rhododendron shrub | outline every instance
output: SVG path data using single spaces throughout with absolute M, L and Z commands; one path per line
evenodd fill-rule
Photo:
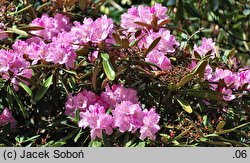
M 156 3 L 152 6 L 133 6 L 121 15 L 120 23 L 115 23 L 112 19 L 105 15 L 94 17 L 83 15 L 78 16 L 71 13 L 44 13 L 22 26 L 7 27 L 10 31 L 5 31 L 7 24 L 0 23 L 0 41 L 14 41 L 9 45 L 1 46 L 0 55 L 0 128 L 0 140 L 15 141 L 21 146 L 30 141 L 32 146 L 172 146 L 195 145 L 203 146 L 214 145 L 212 142 L 221 140 L 232 146 L 245 146 L 249 142 L 246 138 L 248 134 L 245 129 L 249 129 L 249 113 L 250 67 L 241 65 L 238 59 L 236 49 L 228 50 L 218 47 L 212 38 L 203 38 L 197 42 L 192 41 L 193 35 L 189 36 L 183 29 L 168 26 L 172 23 L 170 16 L 165 13 L 169 10 L 160 4 Z M 19 139 L 18 135 L 30 135 Z M 241 132 L 237 131 L 242 128 Z

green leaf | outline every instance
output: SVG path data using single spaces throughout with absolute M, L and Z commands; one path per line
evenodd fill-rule
M 45 94 L 49 88 L 52 83 L 53 79 L 53 73 L 43 84 L 37 92 L 35 96 L 34 100 L 37 101 L 41 100 L 42 98 Z
M 214 91 L 208 90 L 202 90 L 200 91 L 188 91 L 187 94 L 192 96 L 197 97 L 204 99 L 208 99 L 216 101 L 223 99 L 218 95 L 220 95 L 222 94 Z
M 27 118 L 28 116 L 25 108 L 23 104 L 18 96 L 15 91 L 12 90 L 12 88 L 10 88 L 10 91 L 17 103 L 21 111 L 24 118 Z
M 176 101 L 177 100 L 184 110 L 190 114 L 191 114 L 193 110 L 192 109 L 190 105 L 189 106 L 188 102 L 177 96 L 175 96 Z
M 146 146 L 146 142 L 144 140 L 143 142 L 139 142 L 137 146 L 136 144 L 136 147 L 145 147 Z
M 89 145 L 91 147 L 101 147 L 102 146 L 102 142 L 101 141 L 93 140 L 92 140 Z
M 33 92 L 32 91 L 28 86 L 21 82 L 19 82 L 19 85 L 28 93 L 30 97 L 33 97 Z
M 154 49 L 157 45 L 161 39 L 161 37 L 159 37 L 155 39 L 148 48 L 145 53 L 145 55 L 146 55 Z
M 103 59 L 103 63 L 102 61 L 104 71 L 109 80 L 113 81 L 115 78 L 115 72 L 113 67 L 110 61 L 109 60 L 109 55 L 106 53 L 102 53 L 101 56 Z
M 225 125 L 227 123 L 224 121 L 220 121 L 216 128 L 216 131 L 221 131 Z
M 109 139 L 104 131 L 102 131 L 102 133 L 103 143 L 105 147 L 112 147 L 112 145 L 110 139 Z
M 61 69 L 70 74 L 72 74 L 76 76 L 77 74 L 77 72 L 71 70 L 63 69 L 63 68 Z
M 27 10 L 33 6 L 32 4 L 31 4 L 27 6 L 18 11 L 14 12 L 11 12 L 10 15 L 12 16 L 16 14 L 18 14 Z
M 202 122 L 204 126 L 206 126 L 208 121 L 208 119 L 207 115 L 204 115 L 203 118 L 203 122 Z
M 189 74 L 182 78 L 180 82 L 178 84 L 177 82 L 177 87 L 180 88 L 181 87 L 193 79 L 195 75 L 192 73 Z
M 205 70 L 205 68 L 208 63 L 208 61 L 210 57 L 209 53 L 211 53 L 211 51 L 210 51 L 206 54 L 207 55 L 202 58 L 201 59 L 197 64 L 196 66 L 192 71 L 192 72 L 194 75 L 199 73 L 200 75 L 204 75 L 203 74 Z
M 228 59 L 234 55 L 235 53 L 235 48 L 233 48 L 233 49 L 225 51 L 224 56 Z
M 102 53 L 101 56 L 103 60 L 108 61 L 109 61 L 109 54 L 107 53 Z
M 40 137 L 40 135 L 37 135 L 26 139 L 25 141 L 22 136 L 20 139 L 20 141 L 23 143 L 31 141 L 35 141 L 36 139 Z
M 61 147 L 67 143 L 63 141 L 58 141 L 50 145 L 47 146 L 49 147 Z
M 78 108 L 77 108 L 75 112 L 75 121 L 78 123 L 80 120 L 80 112 Z
M 78 133 L 74 139 L 74 143 L 75 141 L 76 143 L 81 136 L 83 134 L 82 129 L 81 127 Z
M 15 27 L 11 28 L 7 28 L 7 31 L 9 31 L 16 34 L 26 37 L 30 36 L 29 35 L 26 31 L 18 29 Z
M 26 26 L 21 26 L 17 28 L 19 29 L 27 32 L 30 31 L 35 31 L 40 30 L 44 30 L 44 27 L 39 26 L 25 25 Z

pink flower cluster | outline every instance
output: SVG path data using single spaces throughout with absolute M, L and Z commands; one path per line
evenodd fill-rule
M 146 56 L 145 61 L 153 63 L 160 67 L 162 70 L 166 70 L 171 69 L 171 63 L 166 54 L 169 54 L 174 53 L 179 44 L 176 40 L 174 35 L 171 35 L 169 30 L 165 28 L 162 28 L 155 30 L 153 25 L 155 20 L 157 21 L 157 25 L 158 25 L 169 17 L 166 15 L 167 9 L 168 8 L 164 7 L 160 4 L 156 3 L 155 5 L 151 7 L 151 8 L 147 6 L 145 7 L 141 5 L 137 7 L 133 7 L 129 9 L 127 13 L 122 14 L 121 19 L 121 28 L 122 26 L 125 30 L 126 29 L 125 33 L 134 33 L 139 29 L 143 30 L 142 31 L 141 36 L 145 36 L 144 37 L 139 43 L 140 48 L 144 49 L 149 47 L 152 43 L 153 41 L 159 37 L 161 37 L 160 41 L 154 49 Z M 140 22 L 145 23 L 152 26 L 150 27 L 152 28 L 142 26 L 137 24 L 136 23 L 136 22 Z M 136 38 L 131 38 L 134 39 Z
M 31 37 L 25 41 L 19 40 L 14 43 L 12 47 L 16 52 L 23 54 L 27 54 L 32 61 L 32 65 L 37 64 L 41 60 L 51 63 L 65 65 L 70 68 L 74 68 L 74 63 L 77 55 L 76 55 L 75 51 L 81 47 L 73 44 L 86 44 L 90 42 L 98 44 L 108 38 L 111 33 L 113 29 L 113 23 L 112 19 L 107 18 L 107 16 L 103 16 L 94 21 L 90 18 L 84 20 L 82 25 L 78 22 L 74 22 L 74 26 L 69 22 L 69 18 L 65 16 L 60 14 L 56 14 L 54 18 L 45 14 L 41 18 L 37 18 L 30 24 L 33 25 L 44 27 L 44 30 L 33 31 L 33 33 L 45 39 L 45 42 L 43 39 L 36 37 Z M 50 43 L 46 43 L 49 39 Z
M 206 67 L 205 79 L 211 83 L 211 88 L 214 90 L 216 90 L 221 92 L 225 95 L 223 95 L 223 99 L 226 101 L 230 101 L 236 98 L 236 97 L 233 93 L 233 92 L 238 91 L 249 91 L 250 89 L 250 69 L 248 68 L 244 69 L 240 69 L 239 72 L 232 72 L 231 70 L 227 69 L 216 68 L 214 72 L 213 73 L 213 69 L 209 66 Z M 222 82 L 220 81 L 223 81 L 223 84 L 218 84 Z
M 3 126 L 9 123 L 10 123 L 10 126 L 12 130 L 15 130 L 17 122 L 16 121 L 12 115 L 12 112 L 8 110 L 10 109 L 5 108 L 0 116 L 0 126 Z
M 99 18 L 98 18 L 94 21 L 90 18 L 85 18 L 82 25 L 80 22 L 74 22 L 74 25 L 71 30 L 71 33 L 75 39 L 74 42 L 81 43 L 79 44 L 84 44 L 89 42 L 93 43 L 98 44 L 105 40 L 112 34 L 114 26 L 112 19 L 109 18 L 105 15 Z
M 50 17 L 46 14 L 43 14 L 41 18 L 37 18 L 32 21 L 30 25 L 35 26 L 39 26 L 44 28 L 44 30 L 42 30 L 32 31 L 31 33 L 35 35 L 39 36 L 43 38 L 47 41 L 52 40 L 53 37 L 57 37 L 58 34 L 65 31 L 68 32 L 70 31 L 72 24 L 70 23 L 70 19 L 64 15 L 60 14 L 56 14 L 54 17 Z
M 29 59 L 33 60 L 32 61 L 32 65 L 34 65 L 38 63 L 38 61 L 42 60 L 50 63 L 51 62 L 55 64 L 61 64 L 61 65 L 65 64 L 67 66 L 65 67 L 73 68 L 76 57 L 76 54 L 71 44 L 64 43 L 60 42 L 56 39 L 50 43 L 46 44 L 44 41 L 39 38 L 35 37 L 32 37 L 25 41 L 19 40 L 15 42 L 12 46 L 12 47 L 15 51 L 19 53 L 28 55 Z
M 155 139 L 155 135 L 160 129 L 158 124 L 160 117 L 153 108 L 149 110 L 143 109 L 141 105 L 138 101 L 136 91 L 130 88 L 126 88 L 121 85 L 114 85 L 110 88 L 107 84 L 106 89 L 100 96 L 95 95 L 93 92 L 85 90 L 81 92 L 74 96 L 70 95 L 65 105 L 66 109 L 65 114 L 70 116 L 75 117 L 76 108 L 80 110 L 80 120 L 77 126 L 85 128 L 88 127 L 91 129 L 91 138 L 94 139 L 97 137 L 102 139 L 102 132 L 104 132 L 108 135 L 112 134 L 114 129 L 118 128 L 120 132 L 129 132 L 133 133 L 139 130 L 141 134 L 140 139 L 144 140 L 147 136 L 151 139 Z M 106 112 L 111 109 L 111 113 Z
M 210 38 L 202 38 L 202 42 L 201 46 L 194 45 L 194 51 L 196 51 L 199 55 L 203 57 L 204 56 L 210 51 L 211 51 L 211 58 L 214 58 L 215 56 L 215 42 L 212 42 L 214 41 Z
M 19 78 L 20 76 L 28 78 L 31 78 L 32 74 L 32 70 L 28 69 L 28 66 L 31 64 L 23 58 L 23 54 L 15 52 L 16 51 L 10 50 L 0 50 L 0 74 L 4 80 L 10 80 L 14 87 L 14 89 L 18 90 L 18 86 L 20 81 L 24 82 L 24 83 L 26 82 Z
M 136 29 L 141 28 L 143 28 L 139 25 L 134 23 L 136 22 L 140 22 L 145 23 L 151 25 L 155 17 L 157 19 L 157 23 L 159 24 L 163 21 L 169 18 L 167 14 L 166 16 L 167 8 L 162 6 L 161 4 L 155 3 L 155 5 L 151 7 L 147 6 L 140 5 L 137 7 L 133 6 L 129 9 L 128 9 L 127 13 L 122 14 L 121 17 L 121 27 L 125 29 L 128 29 L 128 32 L 136 32 Z
M 209 83 L 210 81 L 210 87 L 212 90 L 221 92 L 224 95 L 222 96 L 225 101 L 230 101 L 236 98 L 236 97 L 235 93 L 238 91 L 249 91 L 250 89 L 250 69 L 246 67 L 246 68 L 241 69 L 237 72 L 234 72 L 228 69 L 216 68 L 214 71 L 210 65 L 207 65 L 206 68 L 205 74 L 205 78 Z M 202 38 L 202 42 L 201 46 L 194 45 L 194 51 L 196 51 L 201 57 L 206 55 L 210 50 L 211 52 L 211 58 L 213 59 L 215 56 L 215 42 L 213 42 L 211 38 Z M 192 61 L 191 68 L 192 69 L 198 64 L 194 61 Z

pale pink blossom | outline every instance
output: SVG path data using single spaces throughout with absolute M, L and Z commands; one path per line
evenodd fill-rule
M 16 128 L 17 122 L 13 116 L 12 117 L 12 112 L 8 110 L 10 109 L 6 108 L 5 108 L 0 116 L 0 126 L 3 126 L 9 123 L 10 123 L 10 126 L 12 130 L 15 130 Z
M 147 137 L 148 137 L 153 140 L 155 140 L 156 136 L 155 134 L 160 130 L 160 126 L 158 125 L 160 118 L 160 116 L 154 111 L 156 110 L 152 108 L 152 109 L 148 110 L 150 111 L 146 110 L 143 111 L 145 115 L 144 116 L 143 121 L 143 125 L 140 130 L 141 136 L 140 134 L 140 139 L 143 140 Z
M 136 24 L 135 22 L 140 22 L 145 23 L 151 25 L 154 17 L 156 17 L 157 21 L 157 24 L 159 24 L 163 21 L 169 18 L 167 14 L 166 15 L 167 9 L 167 8 L 158 3 L 155 3 L 155 5 L 151 7 L 147 6 L 139 5 L 138 7 L 132 6 L 132 7 L 128 9 L 127 13 L 123 13 L 121 16 L 121 27 L 128 30 L 127 32 L 135 32 L 136 30 L 136 28 L 146 28 Z M 146 30 L 148 30 L 147 28 Z
M 150 52 L 145 59 L 145 61 L 150 62 L 157 65 L 158 66 L 163 70 L 167 70 L 171 69 L 171 62 L 168 58 L 168 57 L 164 55 L 165 54 L 157 50 L 154 50 Z
M 105 91 L 101 93 L 101 99 L 107 103 L 109 107 L 114 108 L 115 106 L 123 101 L 129 101 L 133 103 L 138 103 L 138 99 L 136 90 L 130 88 L 126 88 L 122 85 L 121 84 L 117 85 L 112 85 L 111 89 L 109 85 L 108 85 L 105 87 Z
M 33 31 L 31 33 L 38 36 L 43 37 L 46 41 L 52 40 L 53 37 L 57 37 L 58 34 L 64 31 L 70 31 L 72 25 L 71 24 L 69 18 L 64 15 L 60 14 L 56 14 L 55 17 L 50 17 L 46 14 L 43 14 L 41 18 L 37 18 L 32 21 L 30 25 L 43 27 L 45 29 L 41 30 Z
M 83 127 L 84 128 L 89 127 L 91 130 L 91 139 L 93 140 L 97 137 L 101 139 L 102 139 L 102 133 L 104 130 L 104 133 L 108 135 L 112 134 L 113 130 L 112 126 L 113 124 L 113 119 L 111 115 L 107 114 L 106 113 L 106 109 L 102 106 L 97 103 L 93 105 L 90 105 L 86 112 L 81 112 L 80 115 L 81 119 L 78 124 L 79 127 Z
M 236 98 L 235 94 L 234 96 L 231 89 L 230 88 L 228 89 L 224 87 L 221 91 L 224 95 L 223 94 L 223 99 L 226 101 L 230 101 Z
M 115 109 L 111 111 L 114 118 L 114 126 L 117 127 L 118 127 L 121 132 L 125 132 L 128 131 L 133 133 L 143 125 L 143 122 L 142 122 L 144 115 L 140 105 L 138 104 L 133 104 L 132 102 L 128 101 L 122 101 L 120 104 L 116 105 Z
M 194 45 L 194 51 L 195 51 L 201 55 L 201 56 L 205 56 L 210 50 L 211 52 L 211 58 L 214 58 L 215 56 L 215 42 L 212 42 L 214 41 L 210 38 L 206 39 L 208 38 L 202 38 L 202 42 L 201 46 Z

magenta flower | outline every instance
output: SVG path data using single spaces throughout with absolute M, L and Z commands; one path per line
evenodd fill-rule
M 122 101 L 120 104 L 116 105 L 115 109 L 111 111 L 114 118 L 114 126 L 119 128 L 120 132 L 124 132 L 128 131 L 133 133 L 143 125 L 143 122 L 142 122 L 144 115 L 142 110 L 139 104 L 133 104 L 132 102 L 128 101 Z
M 164 7 L 160 4 L 156 3 L 155 5 L 150 8 L 151 7 L 145 6 L 140 5 L 137 7 L 132 6 L 128 11 L 127 13 L 123 13 L 121 16 L 121 27 L 128 30 L 127 32 L 135 32 L 136 30 L 136 28 L 144 28 L 141 26 L 134 23 L 136 22 L 140 22 L 145 23 L 151 25 L 153 20 L 153 17 L 156 17 L 157 21 L 157 24 L 159 24 L 163 21 L 167 19 L 168 19 L 168 15 L 166 15 L 167 9 L 168 8 Z
M 238 73 L 238 77 L 240 78 L 239 84 L 240 82 L 240 86 L 242 86 L 246 84 L 248 84 L 250 87 L 250 71 L 248 68 L 247 70 L 243 70 Z
M 86 112 L 82 112 L 80 113 L 81 119 L 79 123 L 78 124 L 79 127 L 83 127 L 84 128 L 89 127 L 91 130 L 91 139 L 93 140 L 97 137 L 102 139 L 102 133 L 103 131 L 108 135 L 112 134 L 113 130 L 112 126 L 113 124 L 113 119 L 111 115 L 106 114 L 106 109 L 102 106 L 97 103 L 93 105 L 90 105 Z
M 85 112 L 89 105 L 93 105 L 98 102 L 99 102 L 99 97 L 94 94 L 94 93 L 90 91 L 85 90 L 81 92 L 74 96 L 70 95 L 68 98 L 67 102 L 65 104 L 65 109 L 66 107 L 65 114 L 67 115 L 71 115 L 69 116 L 75 117 L 75 112 L 77 108 L 78 110 L 79 108 L 80 112 Z
M 149 110 L 145 110 L 143 111 L 145 115 L 144 116 L 143 121 L 143 125 L 140 130 L 141 136 L 140 134 L 140 139 L 143 140 L 147 137 L 148 137 L 153 140 L 155 140 L 156 136 L 155 134 L 160 130 L 160 126 L 158 124 L 160 117 L 155 111 L 155 108 L 154 110 L 153 108 L 148 111 Z
M 113 108 L 118 104 L 119 104 L 123 101 L 129 101 L 133 103 L 138 103 L 138 100 L 137 93 L 134 89 L 128 88 L 123 87 L 125 86 L 118 84 L 120 85 L 113 85 L 110 89 L 110 87 L 108 84 L 105 88 L 105 92 L 102 92 L 101 96 L 100 96 L 103 102 L 104 100 L 108 105 L 109 107 Z
M 69 18 L 64 15 L 60 14 L 56 14 L 55 17 L 49 17 L 47 14 L 43 14 L 41 18 L 37 18 L 32 21 L 31 24 L 31 25 L 43 27 L 44 28 L 43 30 L 33 31 L 32 30 L 32 34 L 34 34 L 38 36 L 43 37 L 46 41 L 52 40 L 53 37 L 57 37 L 57 35 L 61 32 L 66 31 L 66 32 L 70 31 L 72 25 L 71 24 Z
M 90 18 L 85 18 L 82 25 L 78 22 L 74 22 L 74 25 L 71 30 L 71 33 L 75 39 L 74 42 L 76 43 L 80 43 L 84 44 L 90 42 L 98 44 L 107 39 L 110 34 L 112 33 L 114 25 L 112 19 L 109 18 L 108 19 L 106 15 L 99 18 L 94 21 Z
M 11 129 L 14 130 L 15 130 L 17 122 L 13 116 L 12 117 L 12 112 L 8 110 L 10 109 L 6 108 L 5 108 L 0 116 L 0 126 L 3 126 L 9 123 L 10 123 Z
M 14 86 L 15 90 L 18 90 L 19 82 L 20 81 L 22 81 L 27 84 L 29 84 L 19 78 L 20 76 L 28 78 L 31 78 L 32 74 L 32 70 L 28 69 L 27 69 L 30 64 L 29 62 L 24 59 L 22 54 L 17 53 L 11 50 L 9 51 L 4 50 L 0 50 L 0 75 L 2 75 L 3 79 L 8 80 L 10 79 L 11 81 Z M 17 80 L 18 78 L 19 80 L 19 81 Z
M 75 60 L 77 55 L 76 54 L 73 48 L 70 44 L 58 42 L 56 41 L 51 42 L 53 43 L 48 44 L 47 48 L 48 52 L 46 57 L 46 61 L 55 63 L 56 64 L 64 64 L 67 66 L 65 67 L 73 68 L 74 66 Z
M 231 89 L 227 89 L 224 87 L 221 91 L 224 95 L 223 94 L 223 99 L 226 101 L 230 101 L 236 98 L 236 96 L 232 94 L 232 90 Z
M 240 85 L 240 77 L 236 74 L 232 74 L 234 73 L 231 74 L 227 76 L 225 76 L 224 80 L 225 84 L 229 87 L 230 86 L 233 88 L 239 89 L 238 88 Z
M 208 38 L 202 38 L 202 42 L 201 46 L 194 45 L 194 51 L 195 51 L 201 55 L 201 56 L 205 56 L 210 50 L 212 51 L 211 56 L 213 59 L 215 56 L 215 42 L 212 42 L 214 41 L 210 38 L 206 39 Z
M 145 61 L 153 63 L 160 67 L 163 70 L 167 70 L 171 69 L 171 63 L 169 59 L 164 55 L 165 54 L 157 50 L 154 50 L 150 52 L 145 59 Z
M 42 59 L 46 60 L 47 54 L 47 44 L 41 39 L 37 37 L 32 37 L 26 40 L 27 41 L 17 40 L 12 46 L 12 48 L 18 53 L 23 54 L 27 54 L 30 60 L 31 59 L 32 61 L 31 65 L 37 64 L 37 62 L 41 59 Z
M 161 39 L 160 41 L 155 48 L 156 49 L 163 53 L 174 53 L 176 48 L 179 46 L 179 43 L 176 41 L 175 36 L 170 34 L 170 31 L 162 28 L 157 32 L 158 33 L 150 31 L 146 37 L 147 38 L 143 40 L 139 43 L 140 47 L 144 47 L 148 48 L 152 43 L 153 41 L 159 37 L 161 37 Z

